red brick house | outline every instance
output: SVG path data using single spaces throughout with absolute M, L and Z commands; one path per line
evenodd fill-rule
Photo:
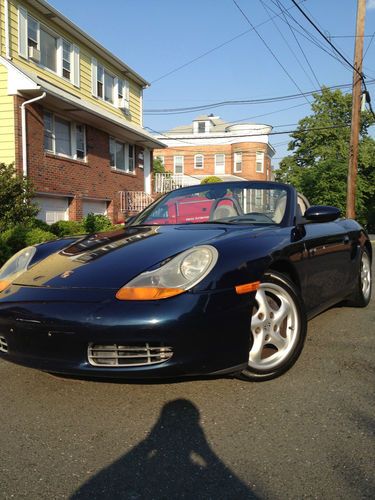
M 174 128 L 157 137 L 161 141 L 168 146 L 167 149 L 154 149 L 154 156 L 160 158 L 164 164 L 165 170 L 185 179 L 187 184 L 195 182 L 188 177 L 199 180 L 205 177 L 213 175 L 229 180 L 241 179 L 256 180 L 269 180 L 273 179 L 271 163 L 271 159 L 275 152 L 269 141 L 269 137 L 272 127 L 267 125 L 248 123 L 228 123 L 213 115 L 198 116 L 191 124 Z
M 91 212 L 105 214 L 115 222 L 122 220 L 124 210 L 138 209 L 131 204 L 143 197 L 145 201 L 151 193 L 152 150 L 164 146 L 142 127 L 142 95 L 148 84 L 142 77 L 43 0 L 7 0 L 0 12 L 0 147 L 0 162 L 15 164 L 20 174 L 31 179 L 36 193 L 35 201 L 40 207 L 39 217 L 50 224 L 58 220 L 79 219 Z

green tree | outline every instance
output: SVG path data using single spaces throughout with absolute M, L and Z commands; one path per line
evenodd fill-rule
M 38 212 L 38 208 L 32 202 L 33 191 L 30 182 L 26 179 L 18 175 L 13 164 L 7 165 L 0 163 L 0 232 L 10 228 L 16 224 L 29 224 Z
M 165 173 L 165 168 L 161 158 L 159 156 L 155 156 L 157 157 L 153 158 L 153 172 L 156 173 Z
M 312 114 L 300 120 L 296 131 L 292 135 L 292 139 L 287 148 L 292 154 L 284 158 L 280 164 L 280 168 L 276 173 L 276 179 L 285 182 L 294 184 L 299 191 L 306 195 L 312 204 L 325 204 L 337 206 L 344 214 L 346 207 L 347 172 L 348 168 L 351 114 L 351 94 L 344 95 L 340 90 L 331 91 L 323 86 L 321 93 L 313 94 Z M 375 198 L 375 142 L 368 134 L 368 129 L 375 122 L 370 112 L 362 112 L 361 119 L 356 204 L 357 218 L 365 223 L 374 204 Z

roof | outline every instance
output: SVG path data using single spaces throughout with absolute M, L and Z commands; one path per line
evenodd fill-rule
M 110 133 L 109 124 L 117 130 L 125 132 L 135 142 L 139 142 L 150 148 L 165 148 L 165 144 L 156 139 L 154 136 L 142 128 L 127 121 L 95 104 L 80 98 L 69 92 L 22 68 L 22 70 L 9 61 L 0 56 L 0 63 L 7 67 L 8 71 L 13 71 L 15 76 L 16 84 L 10 89 L 10 93 L 15 93 L 19 92 L 26 96 L 33 97 L 41 94 L 41 92 L 46 92 L 47 96 L 46 100 L 53 103 L 58 101 L 63 104 L 68 104 L 69 111 L 78 120 L 85 120 L 88 124 L 90 117 L 103 120 L 102 129 Z M 97 128 L 101 128 L 94 124 Z
M 27 0 L 27 2 L 44 15 L 53 20 L 53 22 L 60 26 L 81 42 L 103 57 L 108 58 L 113 65 L 125 76 L 130 75 L 136 81 L 144 87 L 148 87 L 150 85 L 147 81 L 115 55 L 105 48 L 97 41 L 80 28 L 61 13 L 44 0 Z
M 201 121 L 211 121 L 212 127 L 208 133 L 199 134 L 200 136 L 205 134 L 209 135 L 216 134 L 238 133 L 240 130 L 243 134 L 254 132 L 254 130 L 259 131 L 263 129 L 269 129 L 269 133 L 271 131 L 272 127 L 268 125 L 245 122 L 241 122 L 237 123 L 233 122 L 226 122 L 217 116 L 209 115 L 200 115 L 192 121 L 192 123 L 175 127 L 165 132 L 166 135 L 176 135 L 185 134 L 189 135 L 192 134 L 197 138 L 197 134 L 194 131 L 194 122 Z M 268 131 L 264 131 L 264 134 L 267 135 Z

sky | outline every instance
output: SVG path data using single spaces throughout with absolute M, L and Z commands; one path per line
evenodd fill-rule
M 152 84 L 144 92 L 144 126 L 155 132 L 164 132 L 176 126 L 188 124 L 199 115 L 212 113 L 228 122 L 244 121 L 272 125 L 274 132 L 293 130 L 300 119 L 311 113 L 311 97 L 303 97 L 278 102 L 217 106 L 204 111 L 167 114 L 166 109 L 183 108 L 236 100 L 249 100 L 292 95 L 319 89 L 321 85 L 332 86 L 352 83 L 352 69 L 349 65 L 332 57 L 333 51 L 328 44 L 300 13 L 290 0 L 107 0 L 50 0 L 48 2 Z M 357 0 L 301 0 L 299 5 L 350 63 L 353 59 Z M 367 0 L 364 48 L 364 72 L 375 109 L 375 0 Z M 288 134 L 271 136 L 271 143 L 276 151 L 273 162 L 274 166 L 287 154 Z M 304 28 L 321 44 L 322 49 L 310 42 Z M 281 12 L 279 7 L 288 11 L 295 21 Z M 299 31 L 291 30 L 287 21 Z M 158 110 L 156 114 L 148 114 L 149 110 Z

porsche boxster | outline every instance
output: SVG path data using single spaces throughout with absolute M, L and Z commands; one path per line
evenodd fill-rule
M 169 192 L 127 222 L 124 229 L 112 232 L 72 237 L 25 248 L 11 258 L 0 270 L 0 357 L 12 362 L 53 373 L 78 376 L 144 379 L 234 374 L 246 380 L 266 380 L 280 375 L 293 365 L 301 353 L 306 335 L 308 319 L 341 301 L 362 308 L 370 302 L 372 246 L 365 231 L 356 221 L 342 218 L 338 209 L 328 206 L 309 206 L 308 201 L 291 186 L 274 182 L 252 182 L 242 181 L 197 185 Z

